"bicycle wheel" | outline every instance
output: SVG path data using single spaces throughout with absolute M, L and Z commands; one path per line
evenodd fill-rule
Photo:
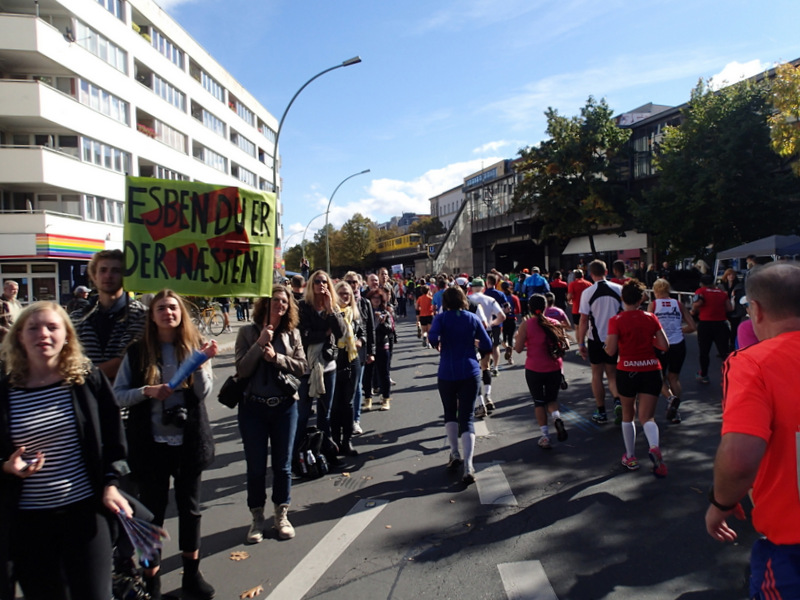
M 207 328 L 204 320 L 198 317 L 193 317 L 192 322 L 199 332 L 203 335 L 207 334 Z
M 208 326 L 210 333 L 216 336 L 222 333 L 224 326 L 224 322 L 220 314 L 215 314 L 211 316 L 208 322 Z

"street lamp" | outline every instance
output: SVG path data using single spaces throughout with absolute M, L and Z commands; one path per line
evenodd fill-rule
M 313 217 L 308 223 L 304 231 L 301 243 L 302 248 L 303 258 L 307 258 L 305 250 L 305 240 L 307 231 L 311 223 L 318 218 L 328 213 L 324 212 Z
M 275 136 L 272 175 L 273 186 L 276 196 L 276 218 L 279 205 L 279 187 L 277 183 L 277 165 L 279 157 L 278 154 L 279 149 L 278 144 L 283 125 L 288 112 L 298 95 L 312 82 L 323 75 L 331 71 L 344 67 L 350 66 L 361 62 L 361 58 L 357 56 L 344 61 L 339 64 L 324 70 L 313 76 L 301 86 L 293 96 L 283 113 L 280 119 L 278 128 Z M 279 224 L 276 219 L 276 236 L 279 229 Z
M 359 175 L 365 174 L 370 172 L 370 168 L 351 175 L 347 177 L 339 183 L 332 194 L 329 200 L 325 214 L 326 216 L 325 226 L 326 236 L 326 271 L 330 276 L 330 255 L 329 240 L 330 232 L 328 228 L 328 217 L 332 201 L 336 193 L 341 186 L 343 184 L 350 179 Z

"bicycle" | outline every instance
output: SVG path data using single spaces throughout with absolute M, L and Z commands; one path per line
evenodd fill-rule
M 201 333 L 200 334 L 217 336 L 222 333 L 224 326 L 224 322 L 221 313 L 218 311 L 219 303 L 213 302 L 203 308 L 199 309 L 199 313 L 192 317 L 192 321 Z

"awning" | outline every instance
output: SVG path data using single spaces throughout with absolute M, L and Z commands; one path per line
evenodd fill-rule
M 598 252 L 609 252 L 626 250 L 643 249 L 647 248 L 647 233 L 640 233 L 632 231 L 626 231 L 624 237 L 617 234 L 600 234 L 593 236 L 596 250 Z M 571 239 L 562 253 L 563 255 L 578 254 L 590 254 L 592 251 L 588 235 Z

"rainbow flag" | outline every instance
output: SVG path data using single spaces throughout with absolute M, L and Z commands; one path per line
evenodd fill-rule
M 105 250 L 105 241 L 92 239 L 46 234 L 36 234 L 36 252 L 37 256 L 59 257 L 63 258 L 90 259 L 94 253 Z

